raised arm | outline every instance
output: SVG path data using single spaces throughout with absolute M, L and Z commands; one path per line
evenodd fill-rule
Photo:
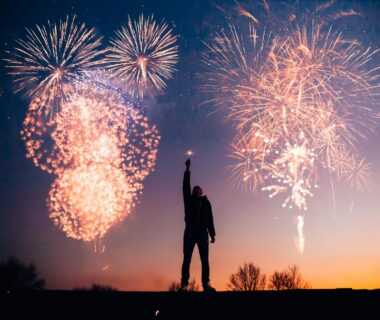
M 187 159 L 186 163 L 185 161 L 186 169 L 184 173 L 183 184 L 183 194 L 185 209 L 188 207 L 191 201 L 191 195 L 190 176 L 190 159 Z

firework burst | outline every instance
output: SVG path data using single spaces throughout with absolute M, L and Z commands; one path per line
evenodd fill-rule
M 205 77 L 206 81 L 205 90 L 213 95 L 208 102 L 227 110 L 227 118 L 233 121 L 239 133 L 232 147 L 232 157 L 237 161 L 231 168 L 235 181 L 253 191 L 260 186 L 261 190 L 269 191 L 271 198 L 282 193 L 287 194 L 282 206 L 307 210 L 306 198 L 313 196 L 313 190 L 317 185 L 317 172 L 323 168 L 336 177 L 355 181 L 361 188 L 368 177 L 368 166 L 359 161 L 347 161 L 348 155 L 357 152 L 356 147 L 357 142 L 367 137 L 368 133 L 376 130 L 379 119 L 378 106 L 379 68 L 371 66 L 371 58 L 378 52 L 365 49 L 356 40 L 346 40 L 342 34 L 333 32 L 331 28 L 323 31 L 323 24 L 312 23 L 301 27 L 297 26 L 290 28 L 291 32 L 283 36 L 272 36 L 266 31 L 259 33 L 251 23 L 247 34 L 240 34 L 234 26 L 230 25 L 228 31 L 217 35 L 213 42 L 207 45 L 208 50 L 203 56 L 206 67 Z
M 30 109 L 25 121 L 22 135 L 27 147 L 27 157 L 32 158 L 35 164 L 42 169 L 54 174 L 56 178 L 49 193 L 48 205 L 51 217 L 55 224 L 70 237 L 87 241 L 101 239 L 109 228 L 129 215 L 143 189 L 143 180 L 154 168 L 160 138 L 156 127 L 149 124 L 147 119 L 138 108 L 117 92 L 97 73 L 88 73 L 86 77 L 81 77 L 75 84 L 75 89 L 61 107 L 54 120 L 46 123 L 40 109 L 36 108 Z
M 139 21 L 134 21 L 128 16 L 128 24 L 117 31 L 115 38 L 110 41 L 111 45 L 106 58 L 107 66 L 126 88 L 131 89 L 137 97 L 143 98 L 146 93 L 152 89 L 158 92 L 162 92 L 166 85 L 165 81 L 171 78 L 176 64 L 178 60 L 178 46 L 176 45 L 177 37 L 173 35 L 167 24 L 163 22 L 160 24 L 155 21 L 152 16 L 146 18 L 140 14 Z
M 128 178 L 123 171 L 110 165 L 105 165 L 94 164 L 90 165 L 81 165 L 70 168 L 64 171 L 57 178 L 53 184 L 49 193 L 48 204 L 51 220 L 68 235 L 66 236 L 85 241 L 89 241 L 101 239 L 112 225 L 123 220 L 129 214 L 135 200 L 133 196 L 135 192 L 132 187 Z
M 148 125 L 148 120 L 134 104 L 120 94 L 102 78 L 98 74 L 88 73 L 86 77 L 81 77 L 75 84 L 75 91 L 71 92 L 68 99 L 63 105 L 62 109 L 56 116 L 54 121 L 46 119 L 39 108 L 40 98 L 33 100 L 29 107 L 28 113 L 24 121 L 24 129 L 20 132 L 27 148 L 27 157 L 32 159 L 37 166 L 50 173 L 57 173 L 68 165 L 79 162 L 83 159 L 93 160 L 107 152 L 102 150 L 96 148 L 97 137 L 103 137 L 100 142 L 111 138 L 119 151 L 111 150 L 106 154 L 114 154 L 124 160 L 124 170 L 128 170 L 144 178 L 154 164 L 156 151 L 151 154 L 151 150 L 156 150 L 160 138 L 156 127 Z
M 91 68 L 100 64 L 102 60 L 99 60 L 100 55 L 104 53 L 104 50 L 100 50 L 101 38 L 97 37 L 93 28 L 89 29 L 84 24 L 78 24 L 74 15 L 73 17 L 52 25 L 49 21 L 48 25 L 38 26 L 34 29 L 26 29 L 27 34 L 25 39 L 16 40 L 17 45 L 12 52 L 8 52 L 11 58 L 5 59 L 11 75 L 15 77 L 16 92 L 23 92 L 29 98 L 34 98 L 39 97 L 40 101 L 39 106 L 44 108 L 46 113 L 53 113 L 59 109 L 60 102 L 72 88 L 71 84 L 78 74 L 82 73 L 86 69 Z
M 49 195 L 49 204 L 50 216 L 57 225 L 70 237 L 87 241 L 101 239 L 110 227 L 127 216 L 136 203 L 138 195 L 142 192 L 144 179 L 154 168 L 159 138 L 156 127 L 148 125 L 147 119 L 131 104 L 124 101 L 117 93 L 98 85 L 90 80 L 86 81 L 82 78 L 80 83 L 76 86 L 77 92 L 71 96 L 71 100 L 63 105 L 62 110 L 57 116 L 54 130 L 51 135 L 57 149 L 57 155 L 55 159 L 59 164 L 55 172 L 57 176 Z

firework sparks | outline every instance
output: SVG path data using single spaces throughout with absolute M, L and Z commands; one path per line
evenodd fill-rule
M 49 194 L 49 199 L 48 203 L 51 220 L 65 232 L 67 236 L 85 241 L 90 241 L 102 238 L 111 226 L 125 218 L 129 213 L 132 206 L 134 190 L 123 171 L 114 167 L 113 166 L 97 165 L 82 165 L 67 169 L 59 176 L 53 184 Z
M 264 161 L 266 154 L 265 150 L 266 146 L 265 139 L 258 134 L 251 137 L 243 136 L 238 135 L 235 142 L 232 145 L 232 151 L 230 156 L 235 160 L 235 164 L 229 167 L 234 184 L 240 186 L 245 190 L 255 192 L 259 186 L 263 184 L 265 175 L 268 171 L 267 162 Z
M 227 117 L 234 122 L 239 133 L 232 147 L 232 157 L 238 161 L 231 168 L 236 181 L 254 191 L 261 185 L 261 190 L 270 191 L 270 198 L 282 193 L 288 193 L 282 206 L 307 210 L 306 198 L 313 196 L 313 188 L 317 187 L 317 173 L 322 167 L 339 178 L 351 177 L 357 166 L 347 164 L 347 155 L 356 152 L 355 146 L 356 142 L 366 138 L 368 132 L 376 130 L 380 118 L 376 112 L 379 80 L 378 68 L 370 68 L 371 57 L 377 52 L 363 49 L 357 41 L 345 40 L 342 34 L 335 33 L 330 29 L 323 33 L 322 24 L 313 23 L 311 26 L 295 27 L 289 35 L 275 37 L 265 32 L 259 34 L 251 24 L 247 36 L 239 34 L 236 28 L 231 25 L 229 31 L 221 33 L 208 47 L 208 52 L 204 54 L 207 70 L 205 74 L 207 82 L 204 88 L 215 96 L 209 102 L 227 109 Z M 355 179 L 360 186 L 367 178 L 367 166 L 361 165 Z M 352 174 L 346 174 L 350 168 Z
M 299 144 L 293 144 L 287 143 L 286 149 L 284 150 L 274 162 L 274 166 L 272 166 L 272 170 L 269 175 L 268 180 L 272 181 L 275 183 L 262 188 L 262 190 L 271 192 L 269 196 L 271 199 L 278 194 L 291 190 L 289 195 L 285 200 L 282 207 L 288 207 L 291 209 L 294 203 L 298 209 L 307 210 L 306 197 L 312 197 L 311 184 L 315 178 L 315 156 L 313 150 L 309 148 L 305 139 Z M 305 136 L 300 135 L 302 139 Z
M 359 191 L 364 193 L 370 189 L 372 185 L 371 179 L 373 172 L 372 164 L 368 162 L 365 158 L 359 158 L 356 156 L 351 156 L 346 163 L 347 167 L 346 172 L 347 176 L 345 177 L 348 182 L 351 189 L 355 191 Z
M 48 204 L 51 220 L 70 237 L 87 241 L 96 241 L 104 236 L 111 226 L 125 218 L 136 204 L 138 195 L 142 192 L 144 179 L 154 169 L 158 144 L 160 139 L 155 126 L 150 126 L 140 110 L 127 101 L 103 80 L 102 82 L 99 74 L 88 74 L 88 78 L 80 78 L 75 84 L 75 91 L 71 92 L 68 100 L 64 102 L 54 121 L 46 124 L 39 108 L 31 106 L 25 121 L 22 135 L 27 147 L 27 157 L 32 158 L 35 164 L 40 168 L 56 175 L 56 179 L 49 193 Z
M 83 79 L 78 86 L 78 92 L 72 95 L 70 102 L 65 103 L 61 112 L 57 115 L 55 128 L 51 135 L 57 147 L 57 156 L 55 160 L 59 162 L 56 181 L 53 185 L 49 195 L 50 218 L 70 237 L 89 241 L 102 238 L 110 227 L 127 216 L 137 201 L 137 197 L 142 191 L 142 182 L 154 167 L 159 139 L 156 128 L 149 126 L 146 118 L 132 105 L 120 104 L 120 98 L 115 94 L 98 87 L 90 81 L 86 83 Z
M 134 21 L 128 16 L 128 24 L 117 31 L 115 38 L 110 41 L 112 45 L 106 58 L 107 66 L 113 73 L 115 77 L 120 79 L 121 83 L 127 87 L 132 89 L 139 98 L 143 98 L 146 93 L 152 89 L 161 92 L 166 86 L 165 81 L 171 78 L 176 64 L 178 60 L 178 47 L 176 44 L 177 37 L 173 35 L 171 30 L 166 23 L 159 24 L 151 17 L 146 18 L 140 14 L 139 21 Z
M 107 161 L 114 156 L 121 158 L 124 162 L 125 169 L 144 178 L 154 164 L 155 160 L 155 151 L 153 156 L 149 153 L 157 147 L 159 139 L 156 126 L 150 127 L 147 118 L 131 103 L 110 87 L 106 86 L 96 77 L 87 79 L 83 78 L 76 82 L 76 91 L 71 93 L 69 101 L 64 102 L 65 108 L 58 113 L 54 122 L 43 117 L 38 106 L 39 99 L 30 105 L 29 111 L 24 122 L 24 127 L 21 133 L 27 148 L 27 157 L 32 158 L 36 165 L 50 173 L 58 173 L 67 165 L 84 161 Z M 134 170 L 137 166 L 141 170 Z
M 194 151 L 189 149 L 189 151 L 188 149 L 185 153 L 186 156 L 190 157 L 194 156 L 195 152 L 194 154 Z
M 67 17 L 65 21 L 61 21 L 59 24 L 50 24 L 36 27 L 35 29 L 27 29 L 27 34 L 25 39 L 16 40 L 17 45 L 13 52 L 7 52 L 11 57 L 6 60 L 8 64 L 7 67 L 12 70 L 8 73 L 15 76 L 16 92 L 23 92 L 29 98 L 34 98 L 38 97 L 43 100 L 38 105 L 45 108 L 45 113 L 53 113 L 59 109 L 59 102 L 65 98 L 66 93 L 70 90 L 72 82 L 78 74 L 101 63 L 100 56 L 105 50 L 100 50 L 101 38 L 97 37 L 93 28 L 89 29 L 84 24 L 77 24 L 75 15 L 71 18 Z
M 49 193 L 48 204 L 51 220 L 70 237 L 87 241 L 96 241 L 102 238 L 111 226 L 124 219 L 135 205 L 138 197 L 143 188 L 142 182 L 154 168 L 159 138 L 156 127 L 150 125 L 139 109 L 121 95 L 115 87 L 116 81 L 108 82 L 104 80 L 107 76 L 94 68 L 101 63 L 99 56 L 105 51 L 99 50 L 101 39 L 96 37 L 93 29 L 87 29 L 84 24 L 77 26 L 75 17 L 53 25 L 39 27 L 35 30 L 27 30 L 27 40 L 17 40 L 18 46 L 8 62 L 17 85 L 16 91 L 24 91 L 31 101 L 21 134 L 27 148 L 27 158 L 31 158 L 36 166 L 56 176 Z

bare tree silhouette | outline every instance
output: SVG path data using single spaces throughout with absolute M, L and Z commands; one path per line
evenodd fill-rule
M 25 290 L 40 290 L 45 288 L 45 280 L 39 277 L 39 273 L 36 268 L 34 264 L 27 265 L 20 261 L 14 257 L 10 257 L 7 261 L 0 263 L 0 292 L 18 291 Z
M 270 276 L 269 283 L 269 289 L 274 290 L 285 290 L 306 289 L 310 289 L 311 287 L 303 278 L 300 272 L 299 266 L 294 264 L 290 266 L 285 270 L 280 272 L 276 271 Z
M 195 279 L 191 279 L 193 280 L 190 280 L 187 289 L 187 291 L 199 291 L 200 289 L 199 285 L 197 284 Z M 181 286 L 179 282 L 174 281 L 172 282 L 171 282 L 168 288 L 168 291 L 174 292 L 179 291 L 179 290 Z
M 262 273 L 260 267 L 256 266 L 252 261 L 248 263 L 244 263 L 242 267 L 240 266 L 237 272 L 231 275 L 229 280 L 228 287 L 230 289 L 233 291 L 249 291 L 264 290 L 266 285 L 266 275 Z

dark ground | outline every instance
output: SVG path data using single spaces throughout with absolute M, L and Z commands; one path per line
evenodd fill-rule
M 359 290 L 337 289 L 335 290 L 307 290 L 279 292 L 270 291 L 246 293 L 242 292 L 219 292 L 214 294 L 194 293 L 148 292 L 117 292 L 47 291 L 0 294 L 0 319 L 62 319 L 188 319 L 351 319 L 380 319 L 380 290 Z

